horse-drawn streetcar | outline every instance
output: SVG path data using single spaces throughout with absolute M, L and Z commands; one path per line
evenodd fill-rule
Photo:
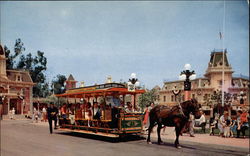
M 145 92 L 144 90 L 134 90 L 130 91 L 125 85 L 118 83 L 109 83 L 105 84 L 76 88 L 68 90 L 63 94 L 55 95 L 59 98 L 75 99 L 75 103 L 71 104 L 68 102 L 60 108 L 59 125 L 59 130 L 64 131 L 83 133 L 96 135 L 100 135 L 110 137 L 118 137 L 130 134 L 142 134 L 142 119 L 143 117 L 141 111 L 138 110 L 136 103 L 137 96 Z

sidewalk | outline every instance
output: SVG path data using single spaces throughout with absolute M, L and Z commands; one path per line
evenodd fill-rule
M 181 135 L 179 138 L 180 144 L 183 140 L 183 142 L 209 144 L 213 145 L 226 146 L 236 147 L 243 148 L 248 148 L 249 150 L 249 138 L 244 138 L 246 139 L 240 138 L 224 138 L 217 136 L 211 136 L 208 134 L 195 134 L 195 137 L 190 137 L 189 134 L 184 133 L 182 137 Z M 166 127 L 165 132 L 164 132 L 162 128 L 161 133 L 161 137 L 163 141 L 170 140 L 174 143 L 175 137 L 176 139 L 175 132 L 175 128 L 173 127 Z M 157 141 L 157 133 L 156 128 L 154 128 L 152 133 L 151 134 L 151 140 L 155 142 Z M 31 124 L 39 126 L 45 126 L 49 127 L 48 122 L 43 122 L 39 121 L 38 123 L 33 122 Z M 145 136 L 146 139 L 147 137 L 147 135 L 143 135 Z
M 215 145 L 229 146 L 243 148 L 249 148 L 249 138 L 244 138 L 246 139 L 240 138 L 224 138 L 217 136 L 211 136 L 208 134 L 195 134 L 195 137 L 190 137 L 189 134 L 184 133 L 182 137 L 181 135 L 179 138 L 180 144 L 182 141 L 186 142 L 190 142 Z M 173 140 L 173 143 L 176 137 L 175 135 L 175 131 L 174 127 L 166 127 L 165 132 L 164 132 L 162 128 L 161 133 L 161 137 L 163 141 L 167 139 Z M 151 136 L 152 137 L 151 140 L 153 141 L 157 141 L 157 131 L 155 127 Z

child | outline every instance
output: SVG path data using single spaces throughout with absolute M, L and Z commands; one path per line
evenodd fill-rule
M 231 124 L 231 120 L 227 119 L 225 123 L 224 132 L 224 137 L 229 137 L 231 132 L 230 128 L 232 123 Z
M 234 133 L 232 132 L 236 131 L 236 123 L 235 125 L 236 121 L 234 120 L 233 119 L 230 127 L 230 137 L 233 137 Z
M 214 130 L 216 127 L 217 122 L 214 118 L 210 118 L 210 136 L 213 135 L 214 135 Z

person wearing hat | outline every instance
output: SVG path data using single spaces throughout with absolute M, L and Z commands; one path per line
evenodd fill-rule
M 52 128 L 52 120 L 54 120 L 54 129 L 57 129 L 57 118 L 58 110 L 53 103 L 50 103 L 50 106 L 49 106 L 47 111 L 49 124 L 50 133 L 52 134 L 53 133 Z

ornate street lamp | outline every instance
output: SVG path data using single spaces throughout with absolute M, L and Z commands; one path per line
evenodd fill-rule
M 185 100 L 189 100 L 189 92 L 191 89 L 191 84 L 190 80 L 192 80 L 196 78 L 196 75 L 193 69 L 191 72 L 190 68 L 191 70 L 191 65 L 189 64 L 185 64 L 184 69 L 181 73 L 179 77 L 180 80 L 185 80 L 184 83 L 185 99 Z
M 134 73 L 132 73 L 130 77 L 129 82 L 132 82 L 130 83 L 134 84 L 139 80 L 136 78 L 136 74 Z
M 135 92 L 136 86 L 139 86 L 139 82 L 137 78 L 136 79 L 136 74 L 134 73 L 132 73 L 128 82 L 127 81 L 128 87 L 128 91 Z M 132 109 L 135 109 L 136 105 L 136 95 L 133 95 L 132 99 L 133 103 L 132 101 L 133 105 L 132 103 Z
M 139 86 L 139 82 L 137 78 L 136 79 L 136 74 L 134 73 L 132 73 L 129 80 L 127 84 L 128 84 L 128 90 L 131 91 L 135 91 L 136 86 Z

